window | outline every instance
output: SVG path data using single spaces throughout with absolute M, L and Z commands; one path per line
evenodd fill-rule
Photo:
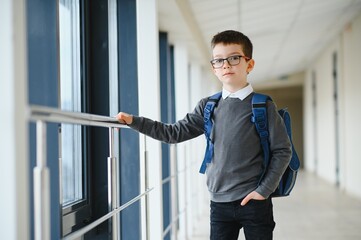
M 59 31 L 60 59 L 60 102 L 62 110 L 73 111 L 81 111 L 81 92 L 80 69 L 80 39 L 79 2 L 75 0 L 60 0 L 59 9 Z M 83 198 L 82 164 L 82 141 L 81 126 L 68 124 L 62 124 L 61 129 L 61 138 L 62 180 L 62 202 L 63 206 L 71 204 Z
M 61 124 L 59 134 L 60 138 L 59 142 L 60 146 L 59 152 L 61 161 L 60 170 L 60 176 L 61 192 L 60 201 L 63 211 L 62 231 L 64 236 L 65 235 L 82 226 L 88 222 L 90 218 L 90 210 L 88 193 L 87 188 L 86 153 L 86 127 L 78 125 L 68 124 Z M 82 77 L 82 49 L 84 49 L 81 39 L 82 35 L 81 20 L 81 0 L 59 0 L 59 60 L 60 70 L 59 97 L 60 109 L 73 112 L 83 112 L 85 108 L 85 104 L 83 100 L 85 95 L 85 88 Z

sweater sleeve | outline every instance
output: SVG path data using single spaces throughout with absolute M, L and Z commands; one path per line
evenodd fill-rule
M 266 198 L 268 198 L 272 192 L 274 192 L 278 185 L 280 180 L 290 161 L 292 156 L 292 150 L 291 143 L 287 134 L 286 128 L 282 118 L 279 114 L 274 103 L 268 100 L 267 107 L 268 118 L 269 128 L 269 135 L 270 153 L 271 157 L 268 169 L 263 179 L 260 184 L 256 190 L 259 194 Z
M 172 124 L 168 124 L 156 121 L 143 117 L 133 116 L 133 122 L 129 126 L 133 129 L 148 136 L 166 143 L 177 143 L 185 141 L 196 137 L 204 133 L 203 109 L 206 101 L 202 99 L 195 108 L 192 113 L 188 113 L 183 119 L 176 122 Z

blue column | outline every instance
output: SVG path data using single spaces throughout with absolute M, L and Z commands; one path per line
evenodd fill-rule
M 136 0 L 118 0 L 118 39 L 119 43 L 118 47 L 119 51 L 118 68 L 119 66 L 119 110 L 133 114 L 138 116 L 138 90 L 137 67 L 137 53 Z M 140 190 L 139 137 L 138 133 L 130 130 L 121 130 L 120 135 L 120 172 L 121 176 L 120 189 L 120 193 L 121 205 L 136 196 L 140 194 Z M 121 212 L 121 225 L 122 239 L 133 240 L 141 239 L 140 207 L 140 203 L 138 202 Z
M 175 122 L 175 118 L 174 79 L 174 69 L 173 52 L 173 48 L 169 46 L 167 33 L 161 32 L 159 35 L 159 49 L 160 71 L 161 110 L 161 121 L 164 122 L 171 123 Z M 163 226 L 164 230 L 170 225 L 172 221 L 171 216 L 171 207 L 172 201 L 170 197 L 171 189 L 170 182 L 166 182 L 163 186 Z M 170 145 L 162 143 L 162 179 L 165 179 L 170 176 Z M 165 236 L 164 240 L 165 239 L 170 239 L 170 233 Z
M 28 0 L 26 8 L 27 22 L 28 71 L 28 88 L 29 104 L 34 104 L 52 107 L 58 107 L 58 71 L 57 34 L 57 1 Z M 59 239 L 61 234 L 60 229 L 61 210 L 59 202 L 59 174 L 58 151 L 58 136 L 57 132 L 58 128 L 58 124 L 47 124 L 47 161 L 51 176 L 50 185 L 51 195 L 50 199 L 51 203 L 51 239 Z M 35 165 L 36 154 L 35 125 L 31 123 L 29 136 L 30 166 L 30 177 L 29 181 L 30 187 L 30 196 L 31 239 L 34 239 L 34 233 L 33 184 L 33 168 Z

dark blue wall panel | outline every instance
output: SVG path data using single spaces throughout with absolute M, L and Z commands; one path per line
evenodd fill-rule
M 175 122 L 176 120 L 176 116 L 175 97 L 175 79 L 174 60 L 174 46 L 170 46 L 169 49 L 169 64 L 170 62 L 169 70 L 170 68 L 169 78 L 168 91 L 170 92 L 169 97 L 170 104 L 169 105 L 169 118 L 171 122 Z
M 173 48 L 169 45 L 167 33 L 161 32 L 159 35 L 159 51 L 160 69 L 160 73 L 161 115 L 161 122 L 174 123 L 175 121 L 175 102 L 174 79 L 174 61 Z M 171 204 L 172 204 L 170 195 L 171 191 L 171 186 L 168 182 L 163 185 L 163 226 L 164 230 L 170 225 L 172 221 L 171 216 Z M 170 176 L 170 145 L 162 143 L 162 179 L 165 179 Z M 170 239 L 170 234 L 167 234 L 164 238 L 165 240 Z
M 169 83 L 170 77 L 169 70 L 169 50 L 167 33 L 161 32 L 159 35 L 159 45 L 160 77 L 160 89 L 161 111 L 161 121 L 164 122 L 170 123 L 171 120 L 169 116 L 169 112 L 171 103 L 169 100 L 170 95 L 169 88 Z M 171 206 L 170 189 L 170 185 L 168 181 L 167 183 L 163 184 L 163 231 L 171 224 Z M 162 179 L 167 179 L 170 175 L 170 147 L 168 144 L 162 143 Z M 163 239 L 169 239 L 169 234 Z
M 28 88 L 29 104 L 34 104 L 54 107 L 58 107 L 58 65 L 57 42 L 57 1 L 28 0 L 26 8 L 27 22 L 27 36 L 28 58 Z M 60 215 L 59 192 L 58 143 L 57 124 L 48 124 L 47 133 L 47 159 L 51 177 L 50 185 L 51 193 L 51 239 L 60 239 Z M 30 215 L 31 219 L 31 239 L 34 239 L 33 206 L 33 169 L 35 162 L 36 155 L 35 128 L 34 124 L 30 124 L 30 150 L 30 177 L 29 181 L 30 185 L 31 211 Z
M 119 110 L 133 114 L 138 116 L 138 91 L 137 68 L 137 56 L 136 11 L 136 0 L 118 0 L 118 25 L 119 57 L 118 61 L 119 71 Z M 128 201 L 134 197 L 140 194 L 140 189 L 139 140 L 139 134 L 131 130 L 121 130 L 120 137 L 120 170 L 121 174 L 120 191 L 122 204 Z M 121 212 L 121 219 L 122 239 L 136 240 L 141 239 L 140 231 L 141 227 L 140 222 L 140 203 L 138 202 Z

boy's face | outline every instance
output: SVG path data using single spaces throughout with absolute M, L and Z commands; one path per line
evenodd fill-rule
M 241 58 L 239 64 L 235 65 L 234 66 L 234 62 L 231 66 L 228 61 L 224 60 L 222 67 L 218 68 L 213 67 L 214 73 L 217 77 L 222 83 L 224 88 L 230 92 L 234 92 L 240 89 L 245 87 L 247 84 L 247 74 L 253 69 L 254 65 L 254 60 L 242 57 Z M 225 45 L 222 43 L 218 43 L 213 49 L 213 59 L 225 59 L 234 56 L 245 56 L 242 49 L 241 45 L 237 44 L 229 44 Z

